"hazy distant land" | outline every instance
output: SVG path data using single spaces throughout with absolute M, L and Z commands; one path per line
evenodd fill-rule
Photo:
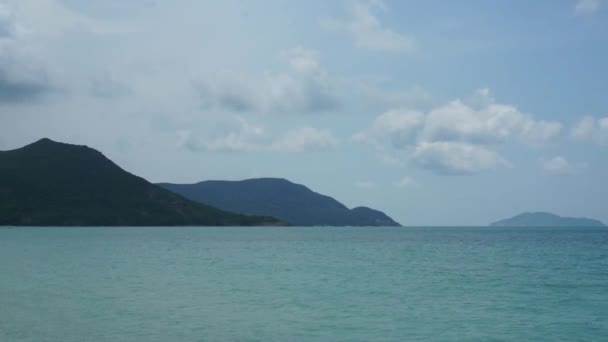
M 498 221 L 491 224 L 491 226 L 502 227 L 601 227 L 605 226 L 601 221 L 588 218 L 582 218 L 562 217 L 551 213 L 543 212 L 529 212 L 527 213 L 523 213 L 510 218 Z
M 273 178 L 261 178 L 239 181 L 206 181 L 193 184 L 175 184 L 161 183 L 160 186 L 179 194 L 189 199 L 210 205 L 224 210 L 252 215 L 272 216 L 292 225 L 305 226 L 399 226 L 401 225 L 382 212 L 366 207 L 358 207 L 351 210 L 333 198 L 315 192 L 303 185 L 293 183 L 285 179 Z

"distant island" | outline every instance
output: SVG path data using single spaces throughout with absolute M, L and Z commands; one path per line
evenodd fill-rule
M 232 213 L 192 201 L 148 182 L 141 178 L 126 172 L 99 152 L 89 147 L 60 143 L 47 139 L 43 139 L 19 149 L 7 151 L 0 151 L 0 225 L 23 226 L 220 226 L 283 225 L 281 221 L 269 216 L 250 216 Z
M 302 185 L 293 183 L 285 179 L 277 178 L 260 178 L 240 181 L 205 181 L 194 184 L 180 184 L 160 183 L 159 186 L 179 194 L 189 199 L 225 210 L 244 214 L 270 216 L 277 218 L 292 225 L 305 226 L 399 226 L 401 225 L 382 212 L 366 207 L 359 207 L 351 209 L 331 197 L 317 193 Z
M 543 212 L 534 212 L 530 213 L 523 213 L 519 215 L 492 223 L 491 226 L 502 227 L 604 227 L 605 225 L 601 221 L 588 218 L 580 218 L 562 217 L 551 213 Z

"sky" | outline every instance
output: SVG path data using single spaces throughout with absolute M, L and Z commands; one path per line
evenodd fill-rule
M 350 207 L 366 205 L 383 211 L 404 225 L 482 225 L 526 211 L 547 211 L 566 216 L 583 216 L 608 221 L 608 0 L 469 0 L 454 2 L 437 1 L 341 0 L 331 1 L 241 0 L 208 1 L 188 0 L 0 0 L 0 150 L 15 149 L 45 137 L 59 141 L 92 146 L 126 170 L 154 182 L 190 183 L 214 179 L 237 180 L 258 177 L 283 177 L 339 200 Z

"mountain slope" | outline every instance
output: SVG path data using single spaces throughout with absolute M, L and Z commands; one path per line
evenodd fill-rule
M 348 226 L 399 226 L 399 224 L 383 213 L 369 208 L 361 207 L 351 210 L 331 197 L 319 194 L 302 185 L 293 183 L 285 179 L 271 178 L 262 178 L 239 181 L 206 181 L 194 184 L 177 184 L 161 183 L 160 186 L 177 193 L 187 198 L 223 209 L 244 214 L 263 215 L 272 216 L 294 225 L 310 226 L 319 225 Z
M 605 226 L 603 223 L 597 220 L 586 218 L 578 218 L 562 217 L 554 214 L 543 212 L 535 212 L 533 213 L 525 213 L 503 220 L 492 223 L 491 226 L 512 227 L 598 227 Z
M 54 142 L 48 139 L 42 140 L 18 149 L 0 152 L 0 225 L 81 226 L 162 226 L 191 225 L 249 225 L 278 223 L 275 219 L 267 217 L 251 217 L 230 213 L 191 201 L 148 182 L 123 170 L 96 150 L 87 147 Z

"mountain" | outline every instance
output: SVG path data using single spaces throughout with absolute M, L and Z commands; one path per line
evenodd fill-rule
M 293 183 L 285 179 L 271 178 L 261 178 L 239 181 L 205 181 L 194 184 L 179 184 L 161 183 L 160 186 L 177 193 L 187 198 L 223 209 L 244 214 L 273 216 L 292 225 L 307 226 L 399 226 L 399 224 L 383 213 L 379 211 L 364 207 L 355 208 L 351 210 L 331 197 L 319 194 L 302 185 Z
M 355 220 L 357 226 L 402 226 L 384 213 L 378 210 L 373 209 L 366 207 L 360 206 L 362 207 L 357 207 L 350 210 L 352 216 Z
M 125 171 L 108 159 L 101 153 L 88 147 L 59 143 L 46 138 L 24 147 L 8 151 L 0 151 L 0 225 L 57 226 L 170 226 L 193 225 L 248 225 L 279 224 L 276 219 L 268 217 L 254 217 L 231 213 L 191 201 L 146 181 Z
M 492 223 L 491 226 L 510 227 L 600 227 L 605 226 L 603 223 L 597 220 L 586 218 L 579 218 L 561 217 L 554 214 L 543 212 L 535 212 L 533 213 L 525 213 L 503 220 Z

